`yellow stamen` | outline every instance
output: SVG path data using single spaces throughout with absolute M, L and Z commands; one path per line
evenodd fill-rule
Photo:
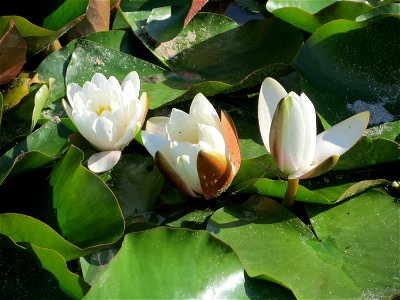
M 96 112 L 96 113 L 99 117 L 102 113 L 102 112 L 106 110 L 111 111 L 111 109 L 110 105 L 104 106 L 102 105 L 101 104 Z

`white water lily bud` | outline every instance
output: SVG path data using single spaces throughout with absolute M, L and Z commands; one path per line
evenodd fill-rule
M 102 152 L 94 154 L 89 160 L 88 168 L 95 172 L 103 172 L 112 168 L 118 161 L 121 155 L 120 151 L 136 136 L 144 122 L 148 108 L 148 97 L 144 92 L 139 100 L 140 81 L 137 72 L 132 71 L 128 74 L 123 81 L 121 85 L 113 75 L 108 79 L 102 74 L 98 73 L 94 74 L 91 81 L 86 81 L 82 87 L 75 83 L 68 84 L 67 89 L 67 94 L 68 102 L 63 99 L 63 105 L 69 117 L 82 135 L 95 148 Z
M 146 148 L 154 158 L 160 170 L 175 186 L 188 195 L 194 197 L 201 195 L 208 199 L 218 196 L 230 185 L 240 166 L 240 152 L 236 130 L 231 119 L 225 112 L 221 112 L 221 119 L 214 108 L 204 95 L 200 93 L 195 96 L 191 105 L 189 114 L 177 109 L 172 110 L 170 117 L 153 117 L 146 122 L 146 129 L 142 134 L 142 139 Z
M 287 93 L 283 87 L 275 80 L 271 78 L 266 78 L 263 83 L 260 92 L 258 106 L 258 117 L 260 130 L 264 144 L 274 159 L 279 169 L 287 175 L 289 179 L 301 179 L 313 177 L 328 171 L 335 165 L 339 157 L 353 146 L 358 140 L 368 125 L 370 112 L 363 112 L 353 116 L 333 126 L 320 134 L 316 135 L 316 122 L 315 109 L 312 103 L 305 94 L 298 95 L 293 92 Z

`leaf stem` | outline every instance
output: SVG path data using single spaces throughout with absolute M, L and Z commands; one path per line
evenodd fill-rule
M 299 179 L 288 179 L 287 189 L 286 190 L 282 203 L 283 206 L 288 208 L 292 206 L 294 202 L 298 187 L 299 183 Z

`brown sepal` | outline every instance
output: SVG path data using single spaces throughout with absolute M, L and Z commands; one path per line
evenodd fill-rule
M 241 161 L 241 157 L 239 144 L 239 140 L 235 125 L 229 115 L 226 111 L 222 110 L 221 113 L 221 123 L 222 133 L 224 137 L 226 147 L 229 154 L 229 161 L 233 164 L 234 168 L 235 174 L 237 173 L 240 167 Z
M 218 196 L 228 188 L 233 179 L 235 175 L 234 168 L 232 167 L 232 163 L 226 160 L 226 158 L 218 153 L 213 152 L 209 152 L 205 150 L 201 150 L 198 154 L 197 161 L 197 169 L 199 177 L 200 183 L 204 197 L 208 200 Z

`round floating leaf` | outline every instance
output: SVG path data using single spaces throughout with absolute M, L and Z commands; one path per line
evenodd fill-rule
M 316 235 L 293 214 L 271 199 L 255 196 L 242 206 L 225 207 L 217 211 L 209 221 L 208 230 L 232 247 L 237 254 L 249 276 L 276 282 L 291 289 L 297 298 L 307 299 L 338 298 L 371 298 L 392 296 L 399 287 L 397 279 L 399 266 L 398 254 L 392 249 L 397 249 L 399 244 L 399 204 L 386 194 L 372 190 L 330 209 L 317 210 L 312 224 Z M 376 222 L 377 215 L 383 215 L 385 222 Z
M 53 250 L 39 247 L 34 245 L 28 245 L 27 247 L 31 249 L 36 255 L 40 261 L 42 267 L 52 273 L 57 279 L 60 287 L 62 291 L 70 297 L 74 299 L 81 299 L 88 290 L 90 286 L 81 278 L 76 274 L 69 271 L 65 260 L 60 254 Z
M 362 22 L 356 22 L 345 20 L 339 20 L 331 22 L 323 26 L 310 37 L 300 51 L 294 62 L 295 67 L 301 75 L 304 91 L 313 102 L 317 110 L 326 118 L 329 123 L 334 124 L 355 113 L 367 110 L 371 112 L 370 125 L 393 121 L 400 117 L 400 85 L 398 79 L 400 75 L 400 57 L 398 53 L 400 46 L 400 18 L 391 16 L 372 19 Z
M 49 105 L 54 101 L 59 99 L 65 96 L 66 87 L 65 84 L 65 79 L 66 67 L 73 51 L 76 45 L 76 40 L 72 40 L 67 46 L 55 51 L 46 57 L 40 64 L 37 69 L 39 79 L 45 81 L 49 81 L 49 78 L 53 78 L 54 82 L 51 87 L 48 98 L 46 102 L 45 107 Z
M 4 235 L 0 234 L 0 255 L 2 258 L 0 272 L 0 276 L 2 279 L 0 283 L 0 293 L 2 298 L 11 299 L 15 298 L 38 299 L 52 298 L 55 299 L 69 299 L 65 293 L 61 290 L 55 277 L 48 271 L 42 267 L 40 262 L 33 254 L 21 247 L 15 244 L 11 239 Z
M 86 247 L 116 242 L 124 232 L 124 222 L 120 208 L 112 192 L 100 178 L 81 165 L 83 158 L 83 154 L 79 149 L 72 145 L 62 159 L 57 163 L 52 172 L 49 179 L 53 192 L 53 206 L 55 211 L 59 229 L 63 237 L 80 247 Z
M 145 157 L 138 154 L 126 154 L 128 155 L 123 155 L 118 163 L 111 172 L 112 180 L 111 188 L 115 194 L 121 207 L 123 214 L 126 219 L 135 215 L 141 213 L 151 210 L 160 192 L 164 182 L 164 178 L 163 177 L 155 166 L 152 158 Z
M 112 298 L 140 298 L 165 299 L 224 298 L 231 299 L 254 298 L 290 297 L 290 292 L 273 285 L 268 284 L 257 286 L 252 285 L 245 277 L 242 267 L 235 253 L 228 247 L 205 231 L 195 231 L 184 229 L 157 228 L 141 232 L 127 234 L 119 252 L 93 284 L 85 299 Z
M 68 136 L 71 132 L 61 124 L 57 124 L 52 122 L 47 122 L 47 123 L 29 135 L 23 140 L 0 157 L 0 185 L 11 172 L 15 174 L 19 172 L 41 167 L 56 159 L 58 154 L 65 148 L 68 142 L 67 140 Z
M 71 0 L 66 0 L 60 5 L 50 14 L 44 19 L 43 23 L 43 27 L 52 30 L 56 30 L 68 23 L 79 18 L 80 17 L 85 14 L 87 8 L 90 0 L 83 0 L 79 1 Z
M 276 16 L 297 27 L 309 32 L 313 32 L 326 23 L 336 19 L 341 19 L 354 20 L 359 16 L 373 9 L 369 1 L 359 1 L 349 0 L 345 1 L 331 0 L 307 1 L 296 1 L 274 0 L 267 1 L 266 9 Z
M 307 210 L 311 215 L 311 223 L 319 239 L 324 243 L 332 243 L 342 253 L 342 271 L 350 276 L 362 292 L 361 299 L 393 299 L 400 289 L 400 283 L 397 279 L 399 274 L 400 264 L 398 252 L 400 240 L 400 203 L 382 191 L 371 190 L 354 199 L 328 209 L 319 206 L 311 205 L 306 206 Z
M 36 219 L 26 215 L 11 213 L 5 213 L 0 215 L 0 233 L 7 235 L 16 242 L 23 242 L 32 244 L 42 248 L 53 249 L 59 253 L 68 261 L 77 258 L 85 253 L 78 247 L 69 242 L 62 237 L 48 225 Z

